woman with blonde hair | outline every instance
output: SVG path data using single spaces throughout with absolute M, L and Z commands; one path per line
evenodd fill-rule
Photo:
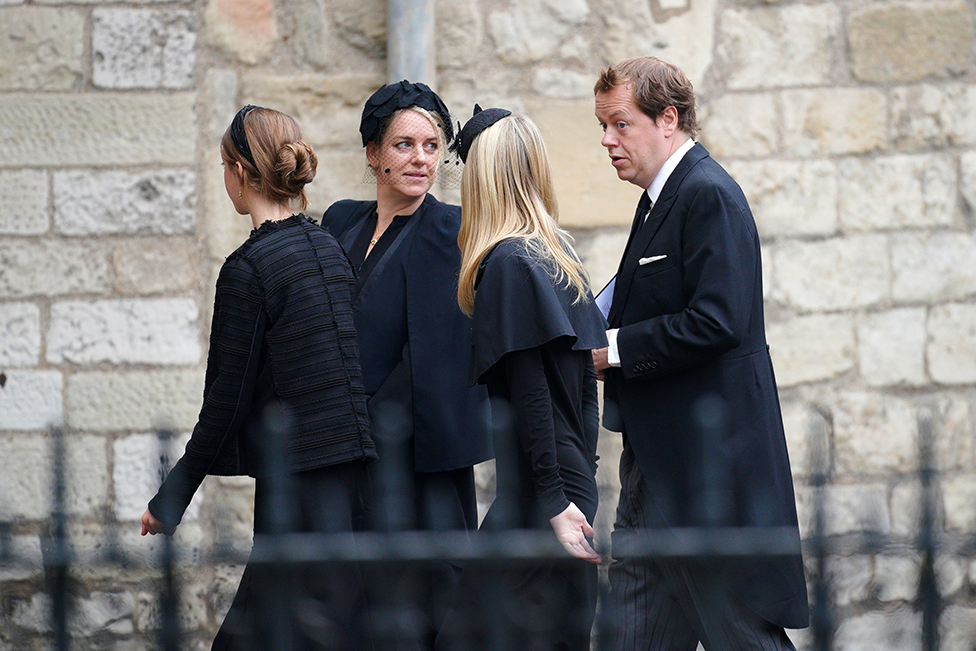
M 589 350 L 605 345 L 604 322 L 590 295 L 586 274 L 565 232 L 557 226 L 557 208 L 545 146 L 536 126 L 527 118 L 502 109 L 476 109 L 462 131 L 458 150 L 465 164 L 462 180 L 462 224 L 458 239 L 462 255 L 457 299 L 462 310 L 473 317 L 472 352 L 468 382 L 485 384 L 491 399 L 497 475 L 497 495 L 483 522 L 481 530 L 541 529 L 553 531 L 558 542 L 577 560 L 545 562 L 514 568 L 464 568 L 455 605 L 437 642 L 442 649 L 488 649 L 498 622 L 489 609 L 501 605 L 509 648 L 587 650 L 595 607 L 598 556 L 589 543 L 598 499 L 595 477 L 598 418 L 596 379 Z
M 203 404 L 185 452 L 166 478 L 142 517 L 142 534 L 173 533 L 205 475 L 247 475 L 255 477 L 254 534 L 301 532 L 331 533 L 363 530 L 370 491 L 367 462 L 377 457 L 370 433 L 352 312 L 354 271 L 336 239 L 294 208 L 306 208 L 305 185 L 314 178 L 318 159 L 293 118 L 275 110 L 247 105 L 238 112 L 220 142 L 226 191 L 239 215 L 248 214 L 254 229 L 245 243 L 227 257 L 217 278 Z M 265 564 L 247 564 L 237 595 L 213 643 L 213 649 L 348 650 L 372 648 L 366 623 L 364 587 L 356 567 L 318 567 L 276 571 Z

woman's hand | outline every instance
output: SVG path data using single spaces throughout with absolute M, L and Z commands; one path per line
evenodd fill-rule
M 175 533 L 176 527 L 168 527 L 163 523 L 153 516 L 148 507 L 142 517 L 142 531 L 141 535 L 145 536 L 147 533 L 153 535 L 160 533 L 167 535 L 171 535 Z
M 571 503 L 568 507 L 558 515 L 549 520 L 560 544 L 573 556 L 597 564 L 601 562 L 600 557 L 585 538 L 594 536 L 594 530 L 586 520 L 585 516 L 575 504 Z

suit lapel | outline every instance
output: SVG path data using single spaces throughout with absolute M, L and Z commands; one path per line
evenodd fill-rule
M 709 154 L 701 144 L 695 144 L 684 156 L 670 175 L 650 213 L 641 227 L 636 219 L 618 270 L 617 280 L 608 321 L 612 327 L 619 327 L 619 317 L 623 307 L 626 303 L 634 277 L 641 256 L 654 237 L 672 208 L 678 195 L 678 190 L 688 172 L 701 160 Z

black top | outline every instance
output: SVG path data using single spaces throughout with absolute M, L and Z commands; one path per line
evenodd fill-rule
M 590 350 L 606 346 L 602 317 L 589 295 L 575 304 L 575 290 L 555 284 L 547 269 L 528 253 L 520 240 L 511 239 L 498 244 L 483 260 L 475 296 L 471 379 L 485 383 L 493 400 L 493 414 L 499 492 L 486 520 L 488 528 L 508 528 L 514 526 L 548 526 L 547 521 L 574 502 L 592 523 L 598 505 L 595 480 L 598 419 L 596 380 Z M 512 409 L 506 415 L 500 405 L 507 403 Z
M 166 525 L 177 525 L 205 474 L 261 476 L 269 471 L 263 465 L 261 420 L 265 406 L 274 401 L 283 405 L 291 417 L 286 456 L 289 470 L 298 472 L 376 456 L 370 433 L 352 315 L 353 270 L 335 239 L 301 214 L 287 219 L 263 224 L 224 262 L 217 280 L 203 403 L 198 422 L 184 453 L 150 503 L 151 513 Z
M 471 320 L 460 311 L 457 302 L 457 278 L 460 261 L 457 237 L 460 225 L 460 207 L 439 202 L 429 193 L 413 215 L 396 217 L 362 265 L 354 307 L 365 386 L 372 410 L 384 403 L 395 403 L 393 411 L 408 414 L 413 437 L 414 469 L 419 472 L 441 472 L 470 467 L 493 456 L 487 424 L 488 396 L 484 387 L 468 388 L 465 381 L 471 338 Z M 331 205 L 322 221 L 356 261 L 362 262 L 369 239 L 375 230 L 376 202 L 344 200 Z

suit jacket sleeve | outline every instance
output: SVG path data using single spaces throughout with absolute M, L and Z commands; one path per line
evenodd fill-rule
M 626 379 L 658 377 L 708 362 L 739 346 L 748 332 L 759 251 L 758 242 L 748 208 L 736 186 L 715 182 L 704 171 L 694 179 L 686 179 L 679 195 L 666 220 L 677 219 L 684 220 L 680 232 L 680 288 L 683 310 L 657 315 L 620 327 L 617 340 L 622 374 Z M 641 284 L 656 282 L 653 275 L 641 278 L 639 269 L 631 291 L 631 301 L 640 300 Z

